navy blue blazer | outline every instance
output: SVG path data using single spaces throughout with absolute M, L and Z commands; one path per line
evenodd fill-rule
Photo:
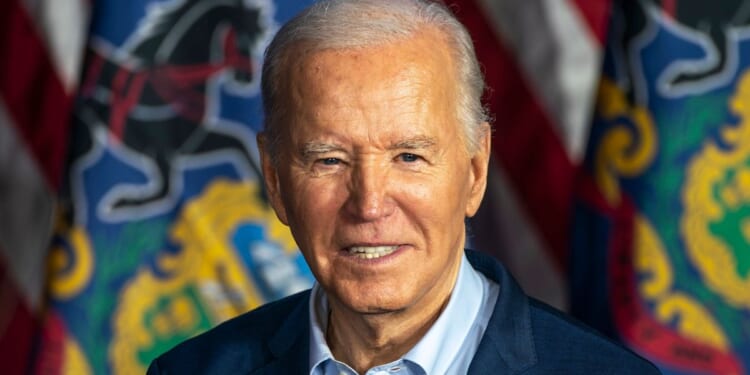
M 525 295 L 512 277 L 498 261 L 484 254 L 467 250 L 467 256 L 472 266 L 500 285 L 500 293 L 488 326 L 470 366 L 469 374 L 660 374 L 659 370 L 646 360 L 548 306 Z M 265 305 L 228 321 L 177 346 L 153 361 L 148 370 L 148 375 L 165 374 L 308 374 L 310 320 L 308 313 L 309 290 Z

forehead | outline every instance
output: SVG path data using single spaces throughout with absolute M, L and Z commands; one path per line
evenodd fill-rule
M 425 121 L 429 117 L 438 117 L 446 121 L 454 119 L 455 97 L 455 71 L 452 59 L 441 33 L 434 30 L 425 30 L 417 34 L 389 43 L 359 48 L 332 49 L 310 52 L 300 47 L 297 55 L 290 55 L 282 88 L 289 113 L 288 125 L 299 126 L 301 121 L 306 126 L 319 122 L 342 121 L 370 121 L 387 123 L 405 121 Z
M 323 69 L 335 64 L 340 59 L 350 59 L 349 63 L 355 63 L 358 71 L 370 70 L 385 74 L 395 74 L 412 68 L 416 68 L 432 74 L 448 73 L 452 65 L 452 59 L 443 33 L 434 27 L 426 27 L 413 34 L 380 43 L 370 43 L 360 47 L 335 48 L 335 44 L 329 48 L 321 48 L 301 43 L 291 54 L 292 60 L 290 66 L 294 66 L 299 73 L 310 75 L 316 75 Z M 356 75 L 350 78 L 361 77 Z

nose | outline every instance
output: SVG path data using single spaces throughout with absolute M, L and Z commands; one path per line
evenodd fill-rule
M 371 164 L 361 164 L 353 168 L 349 190 L 349 198 L 347 202 L 347 210 L 356 221 L 371 222 L 380 220 L 389 216 L 394 212 L 395 205 L 389 193 L 389 188 L 391 183 L 388 178 L 388 174 L 384 167 Z

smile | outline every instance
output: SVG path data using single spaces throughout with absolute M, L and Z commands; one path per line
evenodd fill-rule
M 394 252 L 399 246 L 353 246 L 348 249 L 348 253 L 362 259 L 374 259 L 382 257 L 390 254 Z

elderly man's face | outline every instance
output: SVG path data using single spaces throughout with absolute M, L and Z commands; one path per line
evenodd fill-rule
M 436 303 L 450 293 L 462 254 L 465 237 L 463 220 L 476 212 L 485 188 L 489 145 L 487 139 L 478 153 L 471 155 L 467 152 L 455 113 L 456 100 L 452 60 L 439 33 L 427 30 L 413 38 L 389 45 L 363 49 L 329 50 L 305 56 L 289 64 L 287 80 L 280 90 L 286 93 L 286 120 L 283 126 L 279 162 L 274 166 L 264 154 L 264 172 L 273 206 L 281 220 L 289 225 L 299 246 L 318 281 L 327 292 L 332 303 L 358 313 L 374 313 L 404 310 L 414 306 Z

